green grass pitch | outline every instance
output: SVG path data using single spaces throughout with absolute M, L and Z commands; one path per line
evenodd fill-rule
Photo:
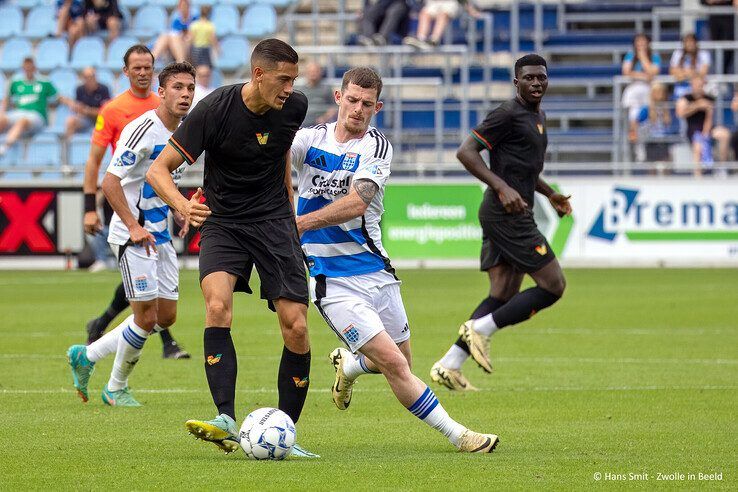
M 188 418 L 211 418 L 215 413 L 205 380 L 202 358 L 203 304 L 195 272 L 182 272 L 179 318 L 174 334 L 195 357 L 188 361 L 162 360 L 159 338 L 150 339 L 130 382 L 135 395 L 145 406 L 136 410 L 104 407 L 99 394 L 109 374 L 112 358 L 99 363 L 91 382 L 91 402 L 83 405 L 73 391 L 65 354 L 66 347 L 84 340 L 84 323 L 104 308 L 119 278 L 116 273 L 46 272 L 0 272 L 0 425 L 0 489 L 329 490 L 425 490 L 592 489 L 596 487 L 738 488 L 738 296 L 738 270 L 567 270 L 568 290 L 563 301 L 526 323 L 497 332 L 491 345 L 495 373 L 487 376 L 470 360 L 463 370 L 482 391 L 462 395 L 434 386 L 439 399 L 452 416 L 473 429 L 500 434 L 501 444 L 492 455 L 463 455 L 398 404 L 381 376 L 365 376 L 357 383 L 351 408 L 343 413 L 333 406 L 329 390 L 334 374 L 326 356 L 339 342 L 312 307 L 309 322 L 313 353 L 311 389 L 298 429 L 298 442 L 323 456 L 318 460 L 293 459 L 283 462 L 253 462 L 240 453 L 227 456 L 186 434 L 182 423 Z M 486 292 L 486 276 L 473 270 L 423 271 L 399 271 L 411 325 L 415 373 L 429 383 L 428 370 L 455 338 L 456 329 Z M 237 407 L 240 420 L 252 409 L 277 404 L 276 379 L 281 343 L 275 317 L 258 298 L 238 294 L 235 306 L 234 336 L 239 357 Z M 700 474 L 722 473 L 720 481 L 699 481 Z

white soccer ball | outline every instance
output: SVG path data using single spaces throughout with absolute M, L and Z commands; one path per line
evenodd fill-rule
M 244 421 L 240 429 L 239 436 L 240 444 L 245 453 L 249 458 L 259 460 L 281 460 L 290 455 L 296 439 L 296 430 L 293 422 L 287 414 L 277 408 L 260 408 L 250 413 Z

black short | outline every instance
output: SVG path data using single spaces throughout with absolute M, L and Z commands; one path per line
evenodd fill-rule
M 282 297 L 307 305 L 309 301 L 304 258 L 298 237 L 294 217 L 289 217 L 250 223 L 223 223 L 206 221 L 200 229 L 201 234 L 199 260 L 200 282 L 209 274 L 215 272 L 225 272 L 238 276 L 234 291 L 252 293 L 249 283 L 252 268 L 255 264 L 261 283 L 261 297 L 269 302 L 269 308 L 274 310 L 273 301 Z
M 480 218 L 483 234 L 483 241 L 480 258 L 480 267 L 482 271 L 486 271 L 502 262 L 509 264 L 519 271 L 526 273 L 532 273 L 539 270 L 555 259 L 555 255 L 546 239 L 538 229 L 532 215 L 528 214 L 521 214 L 498 220 L 492 220 L 485 218 Z

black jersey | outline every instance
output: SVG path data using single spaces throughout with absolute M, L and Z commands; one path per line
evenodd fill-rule
M 271 109 L 260 116 L 249 110 L 243 101 L 241 93 L 244 83 L 220 87 L 200 101 L 174 133 L 169 142 L 190 165 L 205 150 L 204 179 L 204 194 L 212 215 L 207 219 L 217 222 L 229 222 L 244 223 L 288 217 L 294 214 L 284 182 L 286 165 L 286 155 L 292 144 L 295 135 L 304 120 L 308 105 L 306 97 L 300 92 L 296 91 L 286 100 L 282 110 Z
M 491 171 L 497 175 L 518 192 L 532 210 L 536 184 L 543 168 L 547 142 L 547 136 L 545 128 L 545 112 L 532 110 L 516 98 L 505 102 L 489 113 L 483 122 L 472 131 L 472 136 L 489 151 Z M 488 187 L 480 209 L 480 216 L 497 217 L 508 215 L 496 193 Z

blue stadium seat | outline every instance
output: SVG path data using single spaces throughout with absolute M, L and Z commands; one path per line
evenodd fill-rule
M 63 104 L 59 104 L 54 111 L 53 119 L 51 118 L 50 126 L 47 128 L 48 132 L 54 135 L 62 135 L 65 130 L 65 126 L 67 118 L 72 114 L 72 112 L 69 107 Z
M 48 4 L 52 3 L 47 0 L 15 0 L 15 5 L 22 9 L 30 9 L 38 5 Z
M 132 35 L 138 37 L 147 37 L 157 35 L 167 30 L 167 16 L 166 12 L 162 7 L 154 5 L 146 5 L 138 10 L 134 16 L 132 23 L 132 27 L 128 32 Z
M 123 68 L 123 57 L 128 48 L 139 42 L 136 38 L 129 36 L 122 36 L 112 41 L 108 47 L 106 56 L 102 66 L 112 70 L 119 71 Z
M 219 4 L 214 6 L 212 13 L 211 19 L 216 28 L 216 32 L 218 36 L 223 36 L 236 33 L 238 32 L 239 18 L 238 10 L 232 5 Z
M 131 9 L 136 9 L 141 7 L 147 4 L 149 2 L 146 0 L 120 0 L 119 4 L 121 7 L 125 7 Z
M 111 98 L 115 96 L 114 87 L 115 81 L 115 77 L 112 71 L 104 68 L 100 68 L 102 69 L 97 69 L 97 79 L 100 84 L 107 86 L 111 94 Z
M 223 84 L 223 77 L 222 71 L 214 67 L 211 71 L 211 86 L 216 88 L 222 86 Z
M 6 92 L 6 88 L 7 80 L 5 76 L 1 71 L 0 73 L 0 94 L 5 94 Z
M 76 87 L 78 84 L 78 78 L 75 71 L 67 68 L 57 68 L 50 73 L 49 79 L 55 87 L 60 95 L 63 95 L 74 99 Z
M 177 5 L 177 0 L 152 0 L 152 4 L 161 6 L 168 9 L 174 9 Z
M 25 158 L 21 165 L 36 167 L 61 167 L 61 146 L 58 137 L 50 135 L 44 134 L 32 138 L 27 146 Z
M 192 0 L 192 4 L 198 7 L 205 5 L 207 5 L 211 6 L 220 4 L 221 3 L 216 0 Z M 225 2 L 223 3 L 227 3 L 229 2 Z
M 50 5 L 40 5 L 33 8 L 29 13 L 26 19 L 26 27 L 23 33 L 25 36 L 34 39 L 40 39 L 55 33 L 56 27 L 55 8 Z
M 105 51 L 105 45 L 103 41 L 100 37 L 94 37 L 90 36 L 81 38 L 73 47 L 71 55 L 70 66 L 78 70 L 82 69 L 88 66 L 98 67 L 103 65 L 103 59 Z
M 259 4 L 255 4 L 247 8 L 243 15 L 241 24 L 242 28 L 241 32 L 251 38 L 256 38 L 263 37 L 276 31 L 277 23 L 277 16 L 275 8 L 271 5 Z
M 294 3 L 295 0 L 259 0 L 259 3 L 263 3 L 271 5 L 277 8 L 283 8 L 293 3 Z
M 6 39 L 22 33 L 23 27 L 23 15 L 21 9 L 13 5 L 6 5 L 1 7 L 0 8 L 0 39 Z
M 245 7 L 256 3 L 260 0 L 224 0 L 223 3 L 227 4 L 231 4 L 236 6 L 239 7 Z
M 33 52 L 32 46 L 29 40 L 22 38 L 13 38 L 6 41 L 2 48 L 2 52 L 0 55 L 0 70 L 9 71 L 14 71 L 20 68 L 25 57 L 32 56 Z
M 72 168 L 79 169 L 84 169 L 89 152 L 90 146 L 90 136 L 85 134 L 79 134 L 72 136 L 69 146 L 69 159 L 68 163 Z
M 10 148 L 4 155 L 0 156 L 0 170 L 10 168 L 15 166 L 18 164 L 21 154 L 22 146 L 17 144 Z M 6 173 L 4 177 L 9 177 Z M 4 144 L 4 137 L 2 141 Z
M 247 57 L 251 51 L 247 40 L 240 36 L 228 36 L 220 42 L 221 50 L 220 55 L 214 64 L 220 69 L 226 71 L 233 71 L 243 66 L 248 64 Z
M 58 67 L 66 66 L 69 58 L 69 48 L 66 39 L 60 38 L 48 38 L 43 40 L 37 45 L 35 61 L 37 68 L 44 73 Z

